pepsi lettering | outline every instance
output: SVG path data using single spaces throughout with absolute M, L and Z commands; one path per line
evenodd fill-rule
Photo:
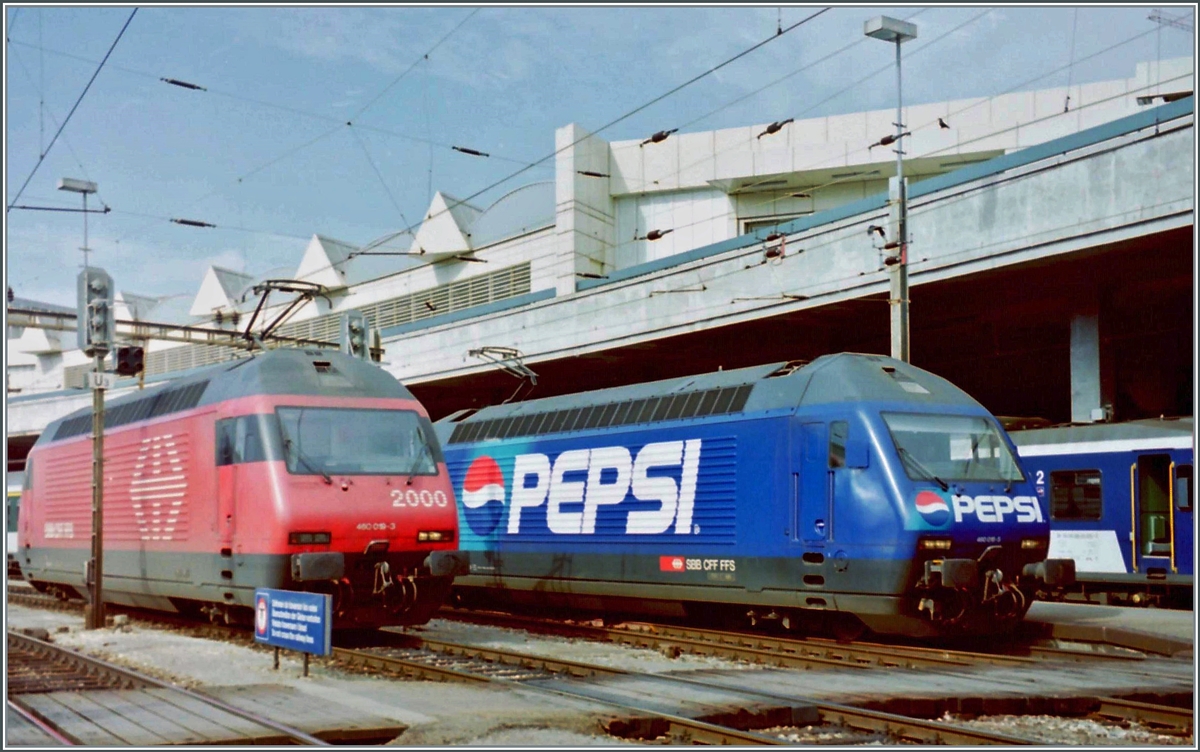
M 519 454 L 514 458 L 507 516 L 503 526 L 508 535 L 520 534 L 524 510 L 545 506 L 547 529 L 557 535 L 595 535 L 599 509 L 619 505 L 631 496 L 636 501 L 657 503 L 657 508 L 629 510 L 626 514 L 625 535 L 655 535 L 673 530 L 675 534 L 691 534 L 702 441 L 694 440 L 649 443 L 634 454 L 628 447 L 618 446 L 566 450 L 553 459 L 542 453 Z M 475 458 L 463 479 L 461 499 L 468 520 L 475 531 L 486 535 L 501 524 L 500 512 L 506 501 L 505 476 L 496 460 L 486 455 Z M 661 473 L 676 468 L 679 480 Z
M 973 514 L 980 523 L 1004 523 L 1007 515 L 1016 514 L 1016 523 L 1043 522 L 1040 505 L 1035 497 L 1027 496 L 1010 497 L 999 495 L 982 495 L 974 497 L 959 495 L 953 496 L 954 513 L 956 522 L 961 522 L 966 515 Z
M 1041 508 L 1036 498 L 1031 496 L 1010 497 L 999 495 L 982 495 L 976 496 L 952 495 L 948 504 L 945 495 L 923 489 L 917 494 L 914 505 L 925 521 L 934 527 L 940 527 L 950 520 L 952 503 L 954 521 L 960 523 L 970 516 L 980 523 L 1002 523 L 1014 517 L 1017 523 L 1044 522 Z

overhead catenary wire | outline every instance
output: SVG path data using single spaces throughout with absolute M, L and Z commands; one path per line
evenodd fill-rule
M 827 7 L 783 29 L 781 33 L 772 36 L 760 42 L 679 85 L 624 114 L 595 130 L 589 135 L 596 135 L 625 120 L 737 60 L 816 18 L 831 9 Z M 554 151 L 532 164 L 496 181 L 447 207 L 442 213 L 451 211 L 458 206 L 491 190 L 526 172 L 533 167 L 548 161 L 564 151 L 572 148 L 590 136 L 584 136 L 571 143 Z M 416 227 L 408 227 L 373 241 L 354 253 L 348 255 L 347 259 L 368 253 L 372 248 L 380 246 L 393 238 L 413 231 Z
M 790 79 L 799 74 L 848 51 L 867 41 L 867 37 L 860 37 L 859 39 L 804 65 L 749 92 L 679 126 L 680 130 L 688 128 L 761 93 Z M 910 21 L 930 9 L 924 8 L 906 17 L 902 20 Z
M 1079 8 L 1077 6 L 1073 12 L 1073 16 L 1072 29 L 1068 60 L 1068 65 L 1066 90 L 1064 104 L 1064 112 L 1069 111 L 1070 97 L 1070 91 L 1074 68 L 1074 55 Z
M 199 88 L 208 94 L 329 123 L 345 124 L 346 118 L 317 113 L 278 103 L 249 97 L 226 90 L 205 85 Z M 434 139 L 431 135 L 423 137 L 361 122 L 354 122 L 354 127 L 364 130 L 399 139 L 428 145 L 446 150 L 452 150 L 452 144 Z M 12 45 L 42 50 L 48 54 L 78 61 L 95 64 L 97 60 L 21 41 L 11 41 Z M 169 78 L 156 73 L 110 64 L 108 69 L 157 81 L 165 81 Z M 522 165 L 530 165 L 530 161 L 492 152 L 489 155 L 491 159 Z
M 895 65 L 890 62 L 850 84 L 841 88 L 823 99 L 809 106 L 792 116 L 796 120 L 829 102 L 850 92 L 873 78 L 893 69 Z M 909 59 L 924 51 L 958 31 L 988 15 L 993 10 L 989 9 L 981 12 L 954 27 L 931 39 L 908 54 Z M 789 76 L 815 64 L 829 59 L 834 55 L 839 54 L 864 41 L 865 37 L 852 45 L 848 45 L 808 66 L 802 67 Z M 676 172 L 683 172 L 708 160 L 712 156 L 706 157 L 683 167 L 678 168 Z M 738 147 L 736 143 L 731 143 L 711 156 Z M 785 79 L 778 79 L 765 87 L 760 88 L 759 92 Z M 907 17 L 910 19 L 916 17 L 919 13 Z
M 343 127 L 353 127 L 353 121 L 381 98 L 383 94 L 393 87 L 421 60 L 428 60 L 429 55 L 440 46 L 456 31 L 480 9 L 475 10 L 454 27 L 451 31 L 444 35 L 410 67 L 398 77 L 392 80 L 383 91 L 358 110 L 348 121 L 335 120 L 338 124 L 313 138 L 280 154 L 237 178 L 236 183 L 241 184 L 248 178 L 261 172 L 288 157 L 311 146 L 328 137 Z M 117 242 L 128 240 L 153 226 L 153 224 L 148 224 L 122 236 Z M 187 204 L 190 208 L 219 193 L 219 190 L 214 190 Z M 319 118 L 329 120 L 325 115 Z
M 1067 66 L 1063 65 L 1024 80 L 1002 91 L 949 112 L 945 116 L 953 121 L 958 115 L 993 102 L 999 97 L 1009 94 L 1039 81 L 1053 76 L 1066 70 Z M 1150 34 L 1154 30 L 1149 30 L 1134 35 L 1095 52 L 1074 62 L 1076 66 L 1138 40 Z M 946 32 L 909 54 L 910 58 L 952 33 L 979 19 L 991 11 L 986 11 Z M 713 157 L 738 146 L 738 143 L 732 143 L 723 149 L 698 161 L 679 169 L 679 171 L 690 169 Z M 937 125 L 939 118 L 935 118 L 919 126 L 910 129 L 914 133 Z M 868 144 L 847 153 L 845 158 L 871 151 Z M 798 172 L 815 168 L 824 163 L 823 159 L 793 171 Z M 877 75 L 889 69 L 890 65 L 876 71 L 873 75 Z M 819 190 L 822 186 L 805 187 L 811 190 Z M 826 185 L 835 184 L 846 181 L 838 180 Z M 861 83 L 868 79 L 861 79 L 853 86 Z M 645 185 L 655 181 L 647 181 Z
M 395 197 L 371 155 L 367 145 L 354 128 L 349 130 L 361 148 L 369 165 L 376 176 L 393 206 L 397 211 L 402 221 L 407 225 L 408 221 Z
M 481 8 L 475 8 L 455 26 L 438 40 L 424 55 L 416 60 L 373 98 L 352 115 L 351 120 L 357 119 L 383 97 L 397 84 L 402 80 L 423 61 L 427 61 L 429 56 L 481 10 Z
M 65 127 L 86 95 L 139 9 L 135 7 L 127 19 L 90 79 L 77 99 L 54 136 L 51 140 L 17 193 L 8 206 L 8 211 L 14 206 L 38 170 Z
M 912 155 L 911 159 L 926 158 L 973 143 L 990 139 L 1008 132 L 1051 120 L 1063 116 L 1063 112 L 1054 112 L 1047 115 L 1000 128 L 978 135 L 967 140 L 961 140 L 950 146 Z M 776 195 L 745 207 L 735 208 L 726 212 L 674 227 L 676 231 L 697 226 L 704 223 L 718 221 L 730 217 L 737 217 L 740 211 L 776 203 L 791 196 Z M 1078 112 L 1132 96 L 1139 92 L 1153 88 L 1157 83 L 1150 83 L 1140 87 L 1128 90 L 1078 106 L 1074 112 Z M 809 195 L 836 185 L 861 181 L 863 174 L 832 180 L 825 183 L 804 187 L 803 191 Z M 1184 80 L 1193 75 L 1193 72 L 1188 72 L 1163 81 L 1169 83 L 1179 80 Z M 628 241 L 614 245 L 614 251 L 618 251 L 643 238 L 636 238 L 632 241 Z M 774 227 L 792 221 L 796 217 L 780 218 Z M 972 107 L 979 106 L 996 97 L 1005 95 L 1002 93 L 976 103 Z M 919 215 L 919 210 L 910 209 L 910 220 Z M 795 189 L 789 188 L 770 193 L 795 192 Z M 1062 71 L 1056 70 L 1045 74 L 1041 77 L 1047 77 Z M 935 120 L 920 127 L 927 128 L 936 123 Z M 863 148 L 849 155 L 868 150 Z
M 91 177 L 68 137 L 64 133 L 61 138 L 70 153 L 76 164 L 80 169 L 85 179 L 91 181 Z M 15 48 L 11 51 L 20 68 L 32 87 L 36 86 L 26 64 Z M 45 106 L 44 110 L 46 115 L 48 115 L 53 125 L 57 128 L 60 125 L 58 119 L 51 108 Z M 97 197 L 101 199 L 101 204 L 105 203 L 97 191 Z M 44 152 L 39 146 L 39 155 Z

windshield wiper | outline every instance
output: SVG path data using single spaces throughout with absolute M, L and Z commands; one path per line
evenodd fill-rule
M 428 444 L 422 432 L 417 433 L 422 437 L 420 454 L 411 468 L 407 479 L 405 485 L 411 485 L 420 467 L 420 462 L 426 459 L 432 459 Z
M 897 449 L 903 460 L 934 481 L 941 487 L 943 491 L 948 491 L 949 487 L 948 483 L 940 478 L 922 464 L 907 450 L 903 446 L 898 446 Z
M 323 469 L 319 469 L 313 466 L 304 455 L 297 445 L 293 450 L 297 459 L 310 473 L 320 474 L 327 485 L 332 485 L 332 477 Z M 282 421 L 280 421 L 280 431 L 285 450 L 287 452 L 292 452 L 294 443 L 285 430 L 282 425 Z M 302 410 L 300 418 L 302 420 L 303 414 Z

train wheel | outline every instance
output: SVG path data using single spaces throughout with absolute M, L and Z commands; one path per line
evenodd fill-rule
M 857 617 L 850 614 L 836 614 L 831 621 L 831 626 L 834 637 L 840 642 L 852 642 L 861 639 L 867 632 L 867 626 Z

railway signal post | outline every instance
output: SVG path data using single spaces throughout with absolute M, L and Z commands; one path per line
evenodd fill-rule
M 94 366 L 89 378 L 93 394 L 93 424 L 91 557 L 88 562 L 85 579 L 89 587 L 90 603 L 86 616 L 86 629 L 104 628 L 105 620 L 102 596 L 103 538 L 103 462 L 104 390 L 107 385 L 107 375 L 104 370 L 104 359 L 109 351 L 114 338 L 113 295 L 112 279 L 104 270 L 94 267 L 86 267 L 78 276 L 78 343 L 81 350 L 93 358 Z

